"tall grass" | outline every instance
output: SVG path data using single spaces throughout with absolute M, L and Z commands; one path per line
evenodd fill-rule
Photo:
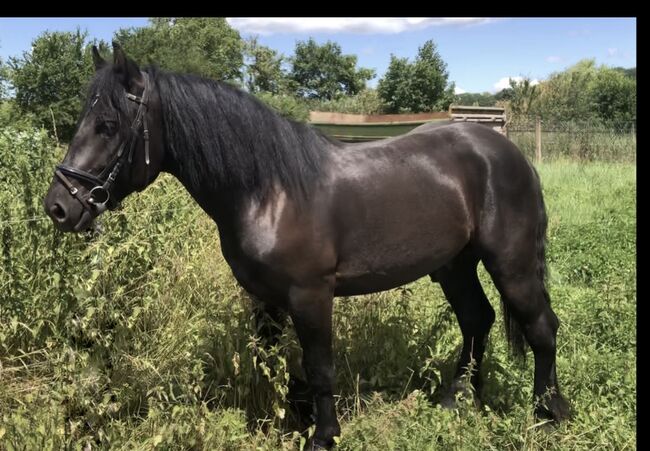
M 298 371 L 299 349 L 291 327 L 287 327 L 278 345 L 265 350 L 254 330 L 252 306 L 221 257 L 216 227 L 173 178 L 164 176 L 144 192 L 128 198 L 122 210 L 104 215 L 104 234 L 78 236 L 58 234 L 48 220 L 42 220 L 41 200 L 51 179 L 52 167 L 63 155 L 42 133 L 4 130 L 0 133 L 0 232 L 2 236 L 2 260 L 0 264 L 0 449 L 80 449 L 88 444 L 98 449 L 291 449 L 305 442 L 285 402 L 289 371 Z M 445 411 L 435 405 L 438 390 L 451 376 L 462 341 L 456 321 L 438 286 L 424 279 L 404 287 L 379 294 L 337 299 L 334 319 L 337 378 L 337 405 L 343 428 L 340 449 L 636 449 L 636 368 L 635 167 L 629 164 L 583 163 L 561 160 L 539 166 L 549 212 L 550 292 L 560 320 L 558 370 L 564 394 L 573 402 L 574 419 L 556 429 L 543 430 L 531 414 L 533 358 L 521 365 L 509 358 L 500 321 L 494 326 L 484 366 L 483 408 L 462 405 L 458 411 Z M 481 278 L 495 309 L 499 308 L 497 293 L 482 269 Z

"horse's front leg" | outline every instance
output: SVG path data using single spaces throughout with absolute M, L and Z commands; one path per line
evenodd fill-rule
M 256 334 L 263 340 L 263 346 L 268 350 L 278 343 L 287 319 L 287 312 L 269 303 L 265 303 L 250 295 L 253 300 L 253 308 Z M 298 375 L 290 374 L 289 389 L 287 396 L 290 406 L 299 421 L 306 425 L 310 424 L 313 411 L 312 401 L 308 384 Z
M 303 350 L 303 365 L 316 407 L 316 428 L 313 439 L 313 448 L 323 447 L 329 449 L 334 443 L 334 437 L 340 435 L 340 427 L 337 419 L 333 394 L 335 379 L 332 344 L 332 318 L 333 288 L 326 284 L 321 286 L 306 288 L 291 287 L 289 298 L 289 311 Z
M 253 309 L 256 333 L 264 340 L 264 345 L 269 348 L 277 344 L 286 322 L 286 312 L 274 306 L 260 301 L 251 295 L 253 302 Z

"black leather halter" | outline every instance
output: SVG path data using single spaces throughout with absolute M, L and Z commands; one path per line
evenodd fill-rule
M 66 187 L 71 195 L 77 199 L 82 205 L 87 210 L 92 214 L 99 214 L 107 208 L 112 209 L 116 208 L 118 204 L 111 196 L 111 189 L 126 160 L 131 163 L 141 124 L 143 128 L 143 132 L 146 172 L 147 181 L 150 160 L 149 155 L 149 133 L 146 116 L 148 107 L 149 85 L 147 73 L 141 72 L 144 79 L 144 89 L 141 97 L 128 93 L 126 95 L 127 99 L 139 104 L 136 116 L 130 128 L 131 132 L 127 138 L 121 144 L 115 157 L 98 176 L 82 170 L 61 164 L 56 166 L 55 174 Z M 95 185 L 84 198 L 68 177 L 87 182 Z M 99 99 L 97 94 L 94 104 Z

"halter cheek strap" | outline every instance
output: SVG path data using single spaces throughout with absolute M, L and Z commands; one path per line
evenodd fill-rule
M 56 175 L 66 187 L 71 195 L 75 197 L 84 207 L 86 210 L 90 210 L 90 206 L 88 204 L 86 199 L 81 195 L 79 191 L 71 182 L 68 178 L 64 176 L 60 169 L 57 166 L 57 170 L 55 172 Z
M 148 107 L 149 86 L 147 73 L 142 72 L 144 83 L 144 89 L 141 97 L 128 93 L 126 95 L 127 99 L 139 104 L 136 116 L 130 128 L 131 132 L 126 141 L 122 142 L 115 157 L 107 167 L 97 176 L 83 170 L 61 164 L 56 166 L 55 175 L 66 187 L 71 195 L 77 199 L 85 209 L 92 213 L 102 212 L 106 207 L 111 209 L 117 207 L 117 202 L 111 197 L 111 189 L 126 159 L 130 165 L 131 163 L 141 124 L 143 128 L 144 149 L 145 155 L 146 180 L 149 181 L 149 166 L 150 162 L 149 149 L 149 132 L 146 115 Z M 95 185 L 84 198 L 79 191 L 70 180 L 69 177 L 90 183 Z M 98 97 L 97 95 L 90 108 L 97 103 Z M 124 151 L 128 143 L 128 152 Z

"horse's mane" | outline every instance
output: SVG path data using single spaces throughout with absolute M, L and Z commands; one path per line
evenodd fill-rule
M 168 73 L 154 69 L 149 69 L 161 99 L 166 147 L 177 166 L 177 170 L 192 190 L 206 189 L 205 182 L 213 184 L 212 188 L 218 190 L 234 190 L 240 193 L 263 197 L 278 184 L 292 197 L 308 195 L 315 182 L 319 177 L 327 155 L 325 147 L 341 144 L 328 138 L 308 125 L 285 119 L 253 96 L 224 82 L 219 82 L 192 75 Z

